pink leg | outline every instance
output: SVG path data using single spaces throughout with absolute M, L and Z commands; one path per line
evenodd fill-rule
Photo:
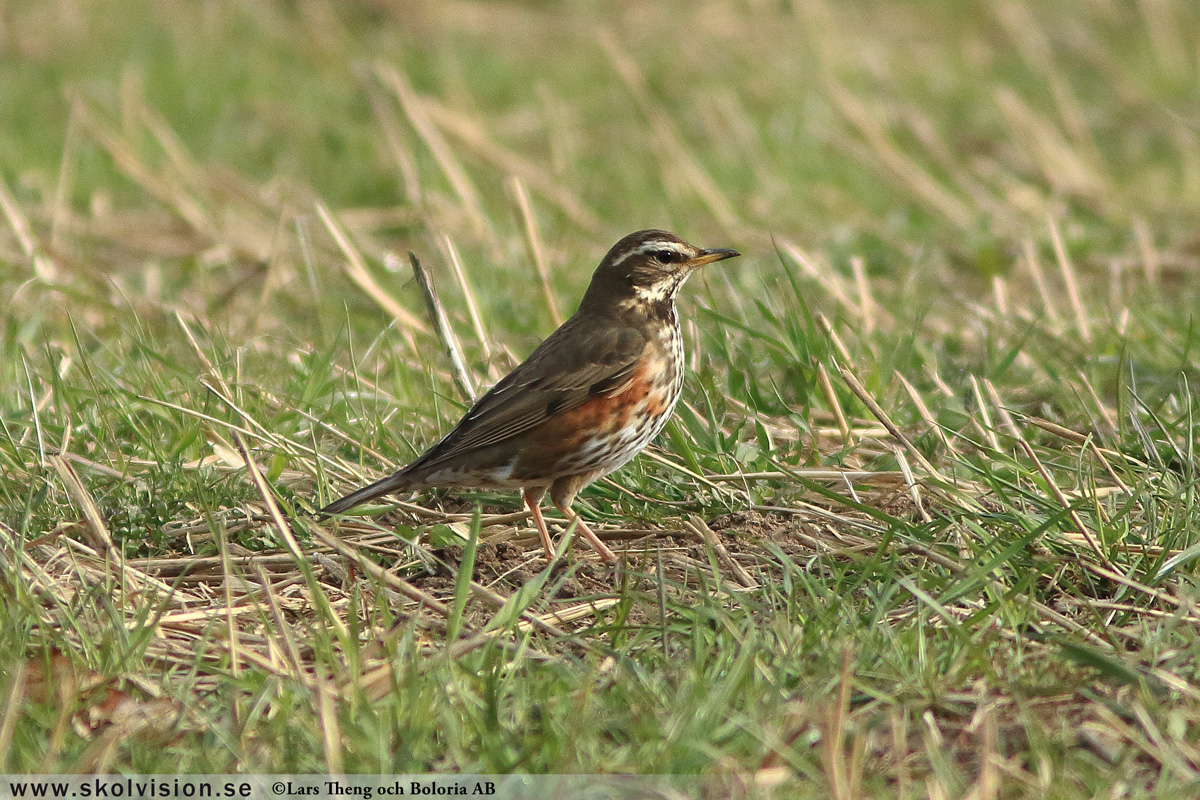
M 577 529 L 587 540 L 603 560 L 614 563 L 618 560 L 616 556 L 599 538 L 571 508 L 575 497 L 579 490 L 592 481 L 598 475 L 592 474 L 586 474 L 559 478 L 550 487 L 551 499 L 557 509 L 567 518 L 568 522 L 576 521 Z
M 546 491 L 544 487 L 530 489 L 522 489 L 522 496 L 525 503 L 531 512 L 536 527 L 545 550 L 547 561 L 552 561 L 554 557 L 554 546 L 540 509 L 540 503 Z
M 568 505 L 560 505 L 556 503 L 556 507 L 568 520 L 576 523 L 577 529 L 588 541 L 602 559 L 611 563 L 616 563 L 618 559 L 614 552 L 608 547 L 604 543 Z

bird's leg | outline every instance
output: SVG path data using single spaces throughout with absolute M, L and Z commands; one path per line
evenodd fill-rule
M 552 561 L 555 553 L 553 544 L 546 524 L 541 513 L 540 504 L 546 492 L 545 486 L 535 488 L 526 488 L 522 490 L 522 498 L 530 511 L 546 552 L 547 561 Z
M 616 563 L 618 559 L 614 552 L 608 547 L 572 509 L 570 505 L 561 505 L 556 502 L 556 507 L 567 518 L 568 523 L 575 522 L 578 530 L 588 541 L 602 559 L 611 563 Z
M 578 530 L 587 540 L 602 559 L 611 563 L 619 561 L 616 556 L 583 521 L 572 509 L 573 502 L 579 490 L 588 484 L 596 476 L 592 474 L 586 474 L 559 478 L 550 487 L 551 500 L 555 506 L 567 519 L 568 523 L 575 522 Z

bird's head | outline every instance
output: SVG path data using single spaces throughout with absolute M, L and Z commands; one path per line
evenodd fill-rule
M 622 309 L 654 314 L 656 309 L 668 310 L 672 307 L 681 286 L 693 271 L 707 264 L 741 255 L 734 249 L 705 249 L 690 244 L 674 234 L 661 230 L 645 230 L 628 235 L 616 243 L 606 255 L 595 272 L 580 307 L 611 310 Z

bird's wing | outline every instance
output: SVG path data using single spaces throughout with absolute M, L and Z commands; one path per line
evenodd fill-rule
M 502 442 L 532 429 L 551 416 L 577 407 L 590 398 L 619 391 L 631 378 L 646 345 L 646 335 L 636 328 L 574 318 L 545 340 L 530 356 L 475 403 L 456 427 L 439 442 L 406 468 L 405 472 L 432 467 L 455 456 Z

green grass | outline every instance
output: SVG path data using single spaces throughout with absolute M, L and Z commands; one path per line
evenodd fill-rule
M 672 2 L 649 4 L 222 2 L 109 4 L 54 0 L 0 8 L 0 629 L 0 770 L 673 773 L 699 775 L 710 793 L 771 797 L 1194 797 L 1200 789 L 1200 501 L 1197 497 L 1200 155 L 1195 8 L 1183 0 L 1088 4 Z M 569 315 L 599 257 L 623 233 L 653 225 L 745 254 L 691 282 L 681 306 L 693 368 L 676 419 L 647 455 L 582 494 L 580 514 L 630 555 L 618 573 L 597 566 L 582 542 L 567 563 L 548 570 L 515 495 L 438 492 L 334 530 L 307 511 L 402 463 L 447 431 L 466 407 L 403 256 L 412 249 L 432 274 L 476 384 L 490 384 L 555 327 L 531 253 L 544 257 L 555 307 Z M 447 241 L 461 258 L 465 282 L 454 276 Z

